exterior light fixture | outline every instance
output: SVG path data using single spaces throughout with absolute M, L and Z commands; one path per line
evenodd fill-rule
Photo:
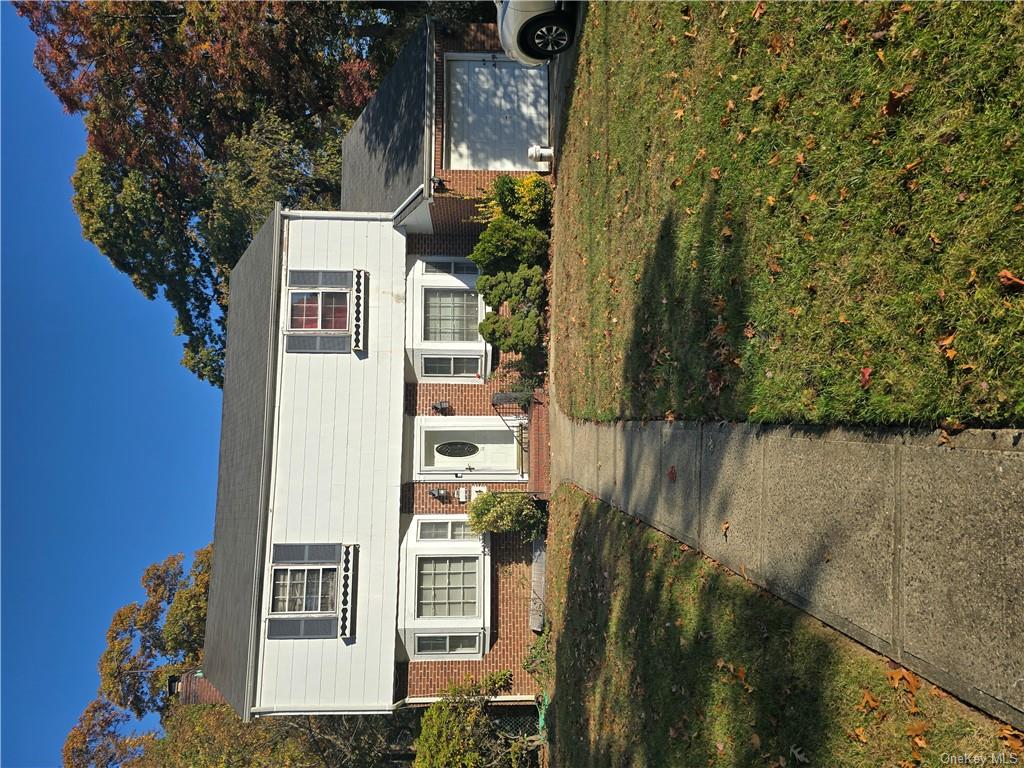
M 450 403 L 446 400 L 442 400 L 431 404 L 431 409 L 436 413 L 444 414 L 449 411 L 450 407 Z
M 450 496 L 449 492 L 444 489 L 435 488 L 429 490 L 429 495 L 438 501 L 445 502 L 449 500 Z

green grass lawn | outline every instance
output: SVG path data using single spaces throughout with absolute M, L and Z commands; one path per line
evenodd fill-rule
M 653 529 L 568 486 L 560 488 L 552 501 L 548 537 L 547 608 L 551 627 L 549 663 L 545 679 L 553 703 L 547 712 L 554 768 L 584 768 L 588 766 L 847 766 L 860 767 L 941 765 L 941 754 L 1011 754 L 998 738 L 999 725 L 911 674 L 894 688 L 888 675 L 900 674 L 883 659 Z
M 1024 292 L 1000 271 L 1024 280 L 1024 4 L 766 4 L 762 15 L 753 4 L 591 3 L 586 9 L 565 142 L 559 156 L 554 239 L 553 372 L 562 406 L 575 416 L 603 420 L 629 416 L 815 423 L 1018 425 L 1024 423 Z

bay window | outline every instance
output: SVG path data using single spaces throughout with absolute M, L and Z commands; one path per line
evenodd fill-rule
M 424 288 L 423 337 L 425 341 L 460 342 L 472 342 L 478 340 L 479 310 L 479 298 L 476 292 L 468 289 Z

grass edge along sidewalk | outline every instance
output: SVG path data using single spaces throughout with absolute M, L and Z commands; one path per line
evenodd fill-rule
M 572 486 L 562 485 L 552 498 L 548 537 L 547 608 L 551 627 L 546 656 L 540 665 L 552 703 L 548 713 L 552 766 L 761 766 L 839 765 L 856 767 L 942 765 L 942 755 L 1005 755 L 1009 765 L 1012 742 L 1021 735 L 971 708 L 672 539 Z

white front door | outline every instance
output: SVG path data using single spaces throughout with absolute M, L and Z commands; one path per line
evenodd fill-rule
M 544 166 L 527 159 L 527 149 L 532 144 L 548 145 L 548 67 L 530 68 L 506 59 L 448 59 L 448 122 L 447 141 L 448 167 L 452 169 L 503 170 L 536 170 Z
M 471 473 L 502 472 L 519 472 L 519 454 L 518 445 L 512 432 L 508 428 L 500 427 L 492 429 L 425 429 L 423 435 L 422 470 L 426 472 Z

